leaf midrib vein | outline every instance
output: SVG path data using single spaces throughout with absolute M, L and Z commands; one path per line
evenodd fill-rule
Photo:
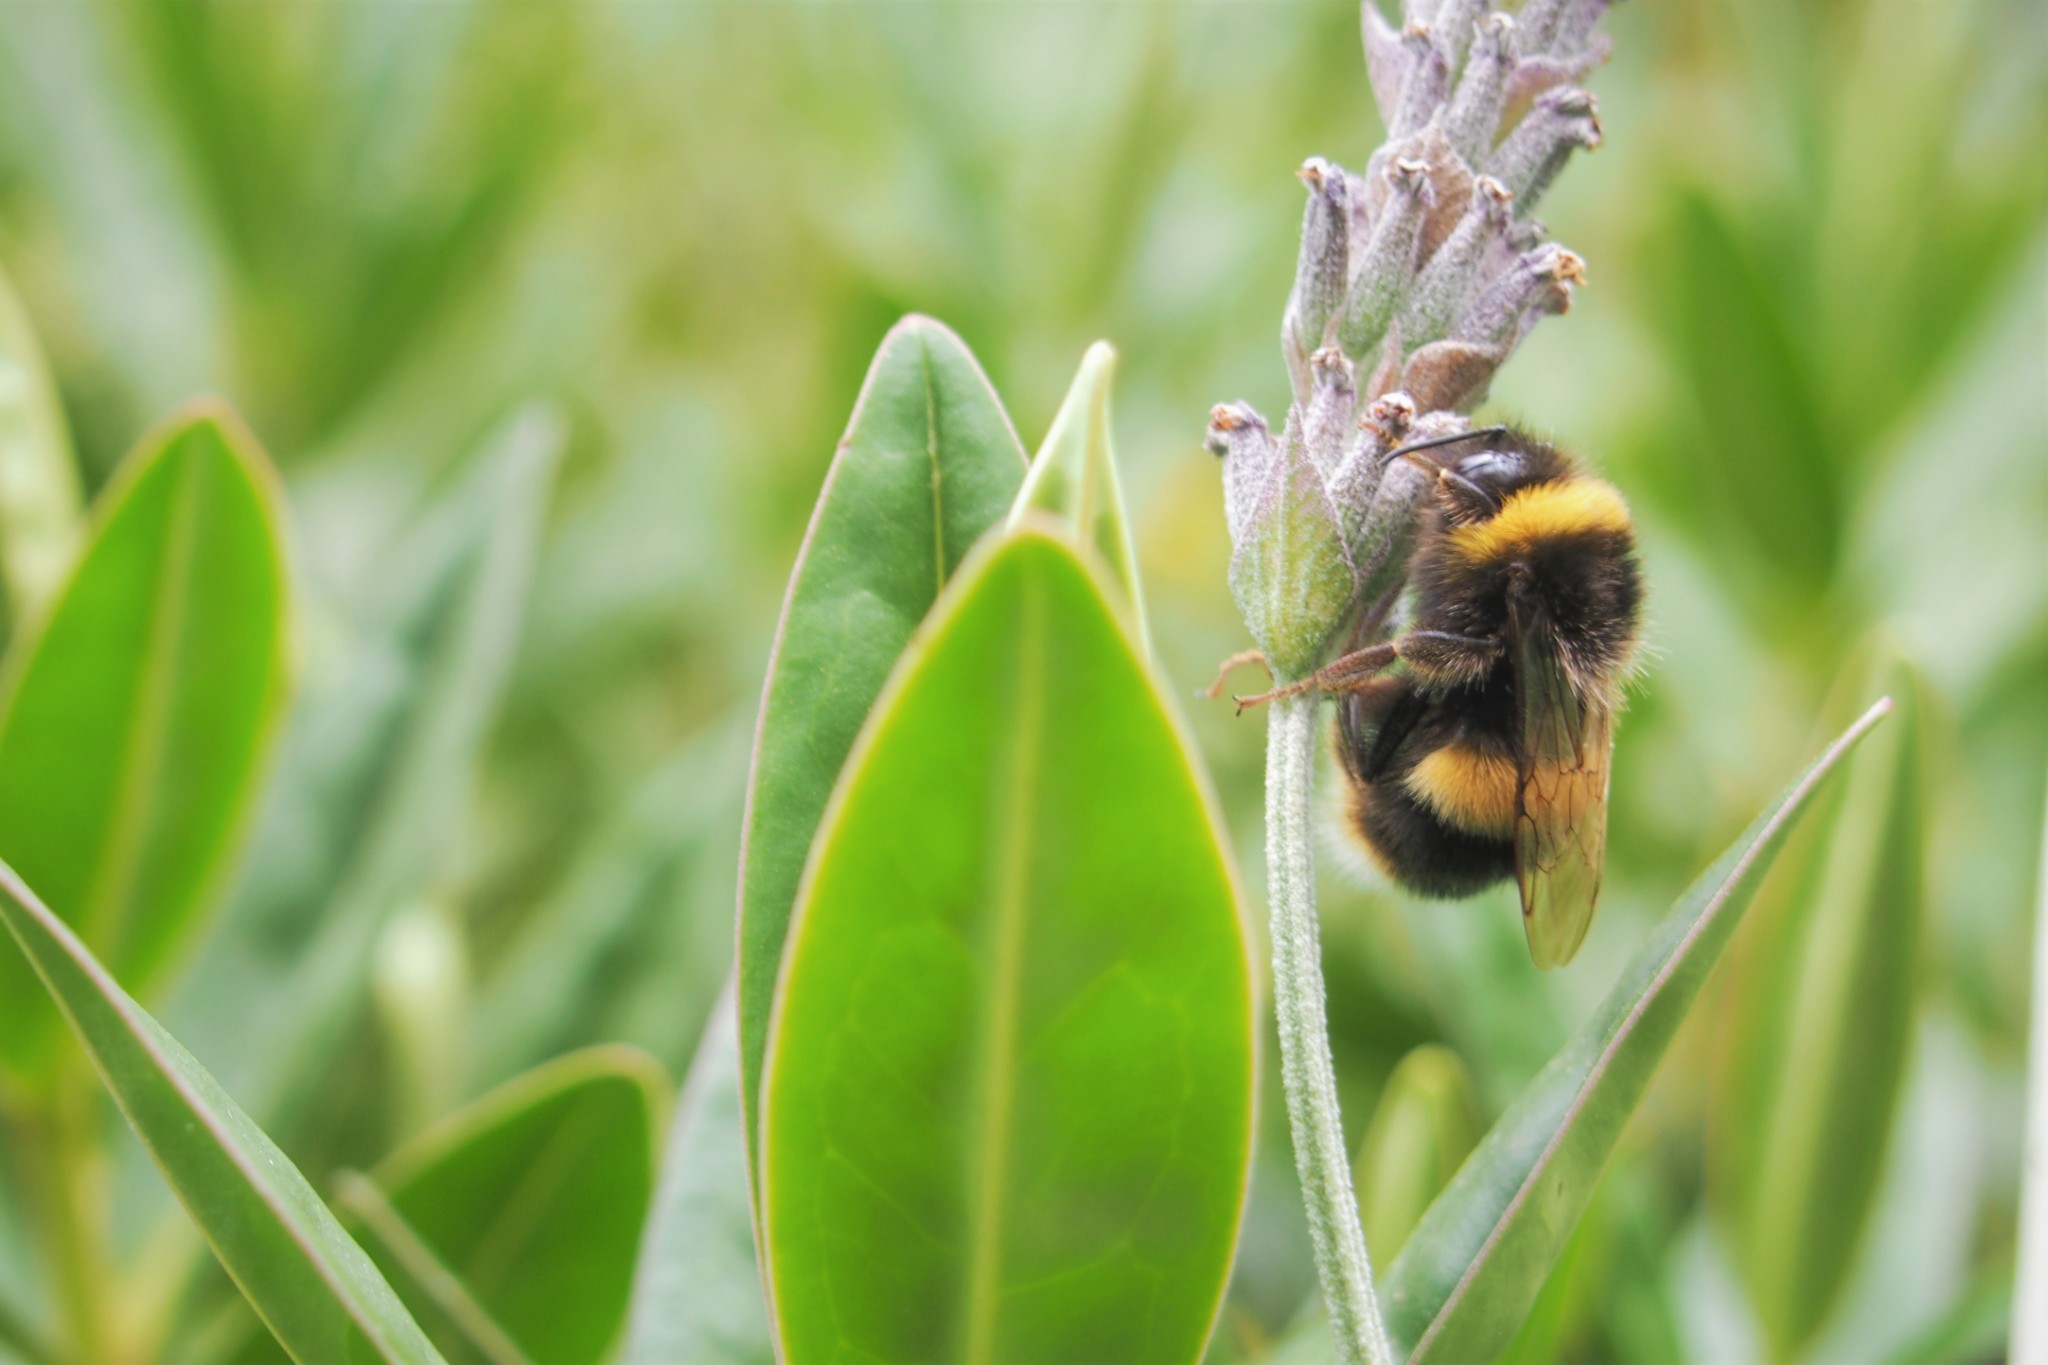
M 1025 579 L 1020 605 L 1016 666 L 1010 680 L 1017 716 L 999 778 L 995 857 L 995 972 L 982 1053 L 988 1082 L 976 1157 L 964 1359 L 972 1364 L 994 1361 L 1002 1228 L 1017 1055 L 1017 1013 L 1030 864 L 1032 795 L 1036 785 L 1043 711 L 1045 604 L 1035 582 Z
M 187 454 L 175 468 L 164 564 L 152 599 L 135 718 L 126 735 L 113 821 L 101 849 L 99 871 L 78 921 L 88 941 L 97 942 L 112 962 L 120 962 L 132 906 L 132 896 L 153 803 L 149 799 L 161 777 L 175 677 L 170 662 L 183 628 L 192 565 L 199 483 L 195 456 Z

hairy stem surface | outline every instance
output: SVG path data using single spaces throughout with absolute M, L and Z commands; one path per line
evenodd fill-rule
M 1378 1310 L 1371 1269 L 1352 1184 L 1326 1024 L 1325 993 L 1320 964 L 1312 843 L 1312 796 L 1320 697 L 1311 694 L 1278 698 L 1269 707 L 1266 829 L 1274 991 L 1285 1089 L 1297 1169 L 1322 1290 L 1344 1365 L 1394 1365 L 1395 1360 Z

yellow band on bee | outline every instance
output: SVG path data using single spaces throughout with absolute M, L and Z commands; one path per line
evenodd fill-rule
M 1513 833 L 1515 819 L 1517 771 L 1514 761 L 1506 755 L 1459 746 L 1434 749 L 1417 762 L 1404 779 L 1407 789 L 1447 824 L 1476 835 L 1505 838 Z
M 1453 528 L 1446 533 L 1446 541 L 1453 554 L 1470 563 L 1482 563 L 1517 555 L 1546 539 L 1601 532 L 1629 532 L 1631 525 L 1626 503 L 1612 486 L 1595 478 L 1577 476 L 1560 481 L 1538 484 L 1515 491 L 1506 498 L 1498 514 L 1487 520 Z

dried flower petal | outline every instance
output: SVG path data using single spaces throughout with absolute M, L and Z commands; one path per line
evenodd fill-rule
M 1467 411 L 1482 401 L 1493 376 L 1506 354 L 1506 347 L 1443 339 L 1422 347 L 1413 354 L 1403 374 L 1403 385 L 1421 402 L 1433 409 Z

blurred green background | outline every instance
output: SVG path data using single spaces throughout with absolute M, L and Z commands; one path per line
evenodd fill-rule
M 1218 473 L 1199 443 L 1210 404 L 1242 396 L 1277 419 L 1286 394 L 1277 341 L 1301 209 L 1292 169 L 1312 153 L 1360 166 L 1380 137 L 1347 4 L 987 4 L 113 3 L 0 5 L 0 253 L 47 348 L 90 490 L 149 422 L 200 389 L 229 397 L 286 470 L 302 579 L 302 701 L 281 771 L 324 743 L 307 709 L 361 686 L 365 642 L 405 625 L 387 599 L 423 532 L 471 501 L 471 453 L 515 411 L 560 448 L 525 601 L 499 604 L 505 659 L 464 682 L 482 743 L 447 751 L 446 834 L 377 906 L 466 964 L 467 998 L 420 1043 L 368 1012 L 348 1020 L 319 1110 L 286 1145 L 310 1169 L 371 1159 L 434 1112 L 542 1056 L 603 1037 L 642 1042 L 679 1073 L 726 968 L 745 749 L 785 575 L 871 351 L 902 312 L 939 316 L 973 346 L 1034 446 L 1088 341 L 1120 348 L 1117 436 L 1161 662 L 1186 701 L 1256 888 L 1262 725 L 1191 695 L 1243 637 L 1229 598 Z M 1924 674 L 1926 897 L 1911 979 L 1908 1063 L 1871 1229 L 1816 1355 L 1860 1359 L 1943 1330 L 1977 1353 L 2012 1259 L 2029 929 L 2048 756 L 2048 12 L 2034 0 L 1637 0 L 1610 17 L 1616 57 L 1594 76 L 1608 142 L 1574 162 L 1544 205 L 1552 234 L 1587 257 L 1592 283 L 1508 365 L 1489 405 L 1589 455 L 1637 509 L 1651 586 L 1651 658 L 1619 734 L 1605 909 L 1571 970 L 1537 977 L 1506 897 L 1455 906 L 1407 904 L 1330 845 L 1326 952 L 1347 1116 L 1359 1135 L 1395 1062 L 1421 1042 L 1449 1043 L 1493 1116 L 1601 994 L 1650 921 L 1817 747 L 1821 706 L 1859 644 L 1882 631 Z M 1753 1356 L 1759 1330 L 1703 1209 L 1719 1010 L 1706 1008 L 1661 1074 L 1574 1256 L 1558 1351 L 1583 1359 Z M 1277 1103 L 1269 1109 L 1242 1261 L 1217 1353 L 1256 1355 L 1313 1282 Z M 245 991 L 192 988 L 166 1021 L 235 1089 L 237 1040 L 271 978 L 251 967 Z M 293 835 L 293 811 L 269 810 L 249 856 L 251 881 Z M 228 917 L 222 931 L 268 945 L 309 938 Z M 236 980 L 215 944 L 188 979 Z

